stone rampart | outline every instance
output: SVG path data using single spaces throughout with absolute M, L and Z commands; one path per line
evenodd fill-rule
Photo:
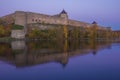
M 64 24 L 62 25 L 66 24 L 65 19 L 58 16 L 52 16 L 40 14 L 28 12 L 27 15 L 27 24 L 34 23 L 41 23 L 54 24 Z
M 25 28 L 26 26 L 27 21 L 26 18 L 27 20 L 26 13 L 21 11 L 16 11 L 15 14 L 15 24 L 24 26 Z
M 87 23 L 74 20 L 68 20 L 68 25 L 73 26 L 79 26 L 86 27 L 92 24 Z
M 23 39 L 25 38 L 25 34 L 24 30 L 12 30 L 11 35 L 12 38 Z

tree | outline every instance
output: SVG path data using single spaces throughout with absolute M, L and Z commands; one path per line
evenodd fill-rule
M 1 25 L 0 26 L 0 37 L 4 37 L 5 33 L 4 27 Z

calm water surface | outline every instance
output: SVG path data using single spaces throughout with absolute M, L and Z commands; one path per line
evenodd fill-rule
M 97 42 L 79 41 L 75 41 L 77 42 L 71 41 L 26 41 L 28 42 L 22 41 L 15 41 L 11 42 L 0 42 L 0 80 L 120 80 L 120 43 L 104 42 Z

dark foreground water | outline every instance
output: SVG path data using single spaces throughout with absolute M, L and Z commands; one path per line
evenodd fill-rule
M 79 41 L 76 42 L 72 41 L 34 41 L 30 42 L 20 41 L 14 41 L 12 42 L 1 42 L 0 45 L 0 80 L 120 80 L 120 43 L 104 42 L 105 41 L 99 42 Z

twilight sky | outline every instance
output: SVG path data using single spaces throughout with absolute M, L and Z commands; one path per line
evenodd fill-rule
M 113 30 L 120 30 L 120 0 L 1 0 L 0 3 L 0 17 L 10 13 L 12 13 L 17 10 L 18 11 L 27 11 L 40 13 L 52 15 L 57 14 L 63 9 L 65 9 L 68 14 L 70 19 L 72 19 L 86 22 L 91 23 L 94 21 L 95 21 L 100 25 L 108 27 L 108 26 L 112 27 Z

